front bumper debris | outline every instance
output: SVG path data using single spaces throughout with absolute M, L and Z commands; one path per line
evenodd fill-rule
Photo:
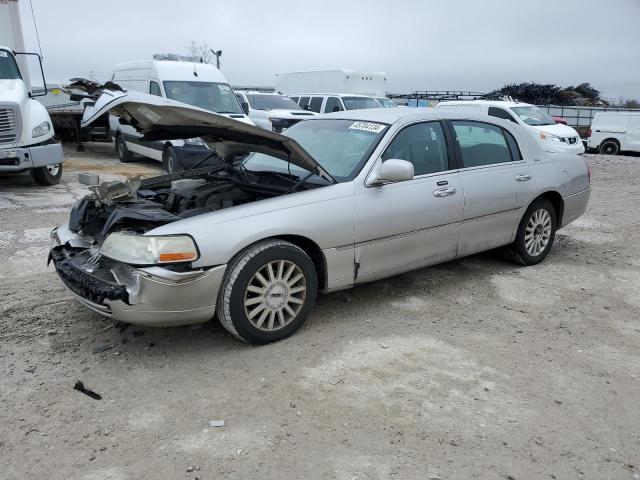
M 77 268 L 63 252 L 57 249 L 55 249 L 50 252 L 51 259 L 59 276 L 67 288 L 77 295 L 88 300 L 94 304 L 103 305 L 105 300 L 119 300 L 128 303 L 129 298 L 126 288 L 120 285 L 114 285 L 100 279 L 87 272 Z
M 226 265 L 180 272 L 157 266 L 138 268 L 97 255 L 97 248 L 87 248 L 84 238 L 70 232 L 66 226 L 62 226 L 52 232 L 49 257 L 64 284 L 80 302 L 101 315 L 127 323 L 149 326 L 172 326 L 206 322 L 214 317 L 218 291 L 221 285 Z

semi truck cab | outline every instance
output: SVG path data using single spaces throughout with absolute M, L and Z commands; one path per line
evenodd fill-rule
M 35 181 L 39 184 L 45 186 L 57 184 L 60 180 L 62 173 L 63 152 L 60 144 L 51 142 L 54 133 L 50 117 L 44 106 L 35 99 L 19 68 L 15 55 L 21 55 L 8 47 L 0 46 L 0 172 L 17 172 L 30 170 Z M 24 55 L 38 55 L 25 53 Z

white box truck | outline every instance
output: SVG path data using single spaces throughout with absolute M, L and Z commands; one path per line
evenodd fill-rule
M 34 180 L 39 184 L 45 186 L 57 184 L 60 180 L 62 173 L 63 152 L 60 144 L 51 142 L 54 135 L 51 118 L 44 106 L 32 97 L 38 96 L 32 86 L 25 56 L 35 56 L 39 63 L 44 89 L 42 95 L 46 94 L 46 85 L 39 54 L 25 52 L 24 43 L 17 0 L 0 1 L 0 172 L 10 172 L 31 171 Z
M 336 69 L 334 70 L 310 71 L 283 73 L 276 74 L 276 89 L 283 94 L 310 93 L 329 93 L 354 94 L 384 97 L 386 93 L 386 73 L 379 71 L 365 71 L 346 69 Z

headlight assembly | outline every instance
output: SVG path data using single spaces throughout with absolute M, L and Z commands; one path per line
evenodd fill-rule
M 197 146 L 201 146 L 205 145 L 203 141 L 200 138 L 196 137 L 194 138 L 184 139 L 185 144 Z
M 540 138 L 543 140 L 557 142 L 562 142 L 561 138 L 555 135 L 548 133 L 544 132 L 540 132 Z
M 134 265 L 153 265 L 195 261 L 200 256 L 194 241 L 189 235 L 145 236 L 117 232 L 109 235 L 104 242 L 100 250 L 100 254 L 115 260 Z
M 36 138 L 42 136 L 50 132 L 51 127 L 48 121 L 45 121 L 33 128 L 32 133 L 32 137 Z

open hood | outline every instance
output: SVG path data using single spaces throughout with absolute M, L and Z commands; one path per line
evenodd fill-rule
M 143 140 L 152 141 L 191 138 L 198 137 L 226 162 L 231 162 L 239 155 L 251 152 L 257 152 L 272 156 L 289 162 L 335 183 L 334 179 L 317 163 L 313 157 L 294 140 L 286 136 L 259 128 L 215 113 L 179 102 L 156 96 L 133 91 L 127 91 L 110 81 L 103 85 L 83 79 L 72 79 L 72 83 L 65 88 L 68 93 L 82 96 L 95 99 L 95 104 L 86 108 L 81 125 L 86 126 L 107 112 L 121 119 L 143 135 Z

